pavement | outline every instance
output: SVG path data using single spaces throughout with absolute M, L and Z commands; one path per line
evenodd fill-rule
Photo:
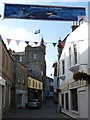
M 37 109 L 33 108 L 35 109 L 27 109 L 29 108 L 22 109 L 18 108 L 20 109 L 14 109 L 8 113 L 9 114 L 4 115 L 2 120 L 10 119 L 11 117 L 11 120 L 13 120 L 13 117 L 15 119 L 16 117 L 16 119 L 20 118 L 18 119 L 23 118 L 29 118 L 33 119 L 37 118 L 41 119 L 39 118 L 44 119 L 46 119 L 44 118 L 51 119 L 49 118 L 57 120 L 59 119 L 60 120 L 64 119 L 65 120 L 74 120 L 68 116 L 64 114 L 62 114 L 58 112 L 58 108 L 57 105 L 52 102 L 52 100 L 46 100 L 42 106 L 41 108 Z

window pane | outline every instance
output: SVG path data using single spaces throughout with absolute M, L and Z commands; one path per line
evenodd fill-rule
M 63 109 L 64 107 L 64 94 L 61 94 L 61 105 Z
M 71 48 L 69 48 L 69 66 L 71 66 Z
M 73 89 L 72 91 L 71 89 L 71 109 L 77 111 L 78 111 L 78 102 L 77 93 L 77 89 Z
M 65 61 L 63 59 L 62 64 L 62 74 L 65 74 Z
M 65 93 L 66 103 L 66 109 L 69 110 L 69 102 L 68 93 Z
M 78 46 L 74 45 L 74 64 L 77 64 L 77 47 Z

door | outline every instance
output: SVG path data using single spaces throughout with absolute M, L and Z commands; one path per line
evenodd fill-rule
M 22 107 L 22 94 L 17 94 L 17 107 Z
M 88 118 L 88 98 L 87 94 L 85 90 L 81 91 L 79 93 L 79 106 L 80 118 Z

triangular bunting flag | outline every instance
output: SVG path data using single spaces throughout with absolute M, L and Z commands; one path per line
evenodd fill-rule
M 55 47 L 57 43 L 52 43 L 54 47 Z
M 65 42 L 63 42 L 61 44 L 63 48 L 65 46 Z
M 46 46 L 47 44 L 47 42 L 42 43 Z
M 11 40 L 12 39 L 7 39 L 8 45 L 10 44 Z
M 20 40 L 16 40 L 17 45 L 17 47 L 20 42 Z
M 29 44 L 29 41 L 25 41 L 26 44 Z
M 39 43 L 37 42 L 33 42 L 37 45 Z

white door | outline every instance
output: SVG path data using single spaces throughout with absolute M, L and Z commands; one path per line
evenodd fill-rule
M 79 108 L 80 118 L 88 118 L 88 98 L 86 97 L 88 97 L 86 93 L 86 91 L 80 91 L 79 94 Z

